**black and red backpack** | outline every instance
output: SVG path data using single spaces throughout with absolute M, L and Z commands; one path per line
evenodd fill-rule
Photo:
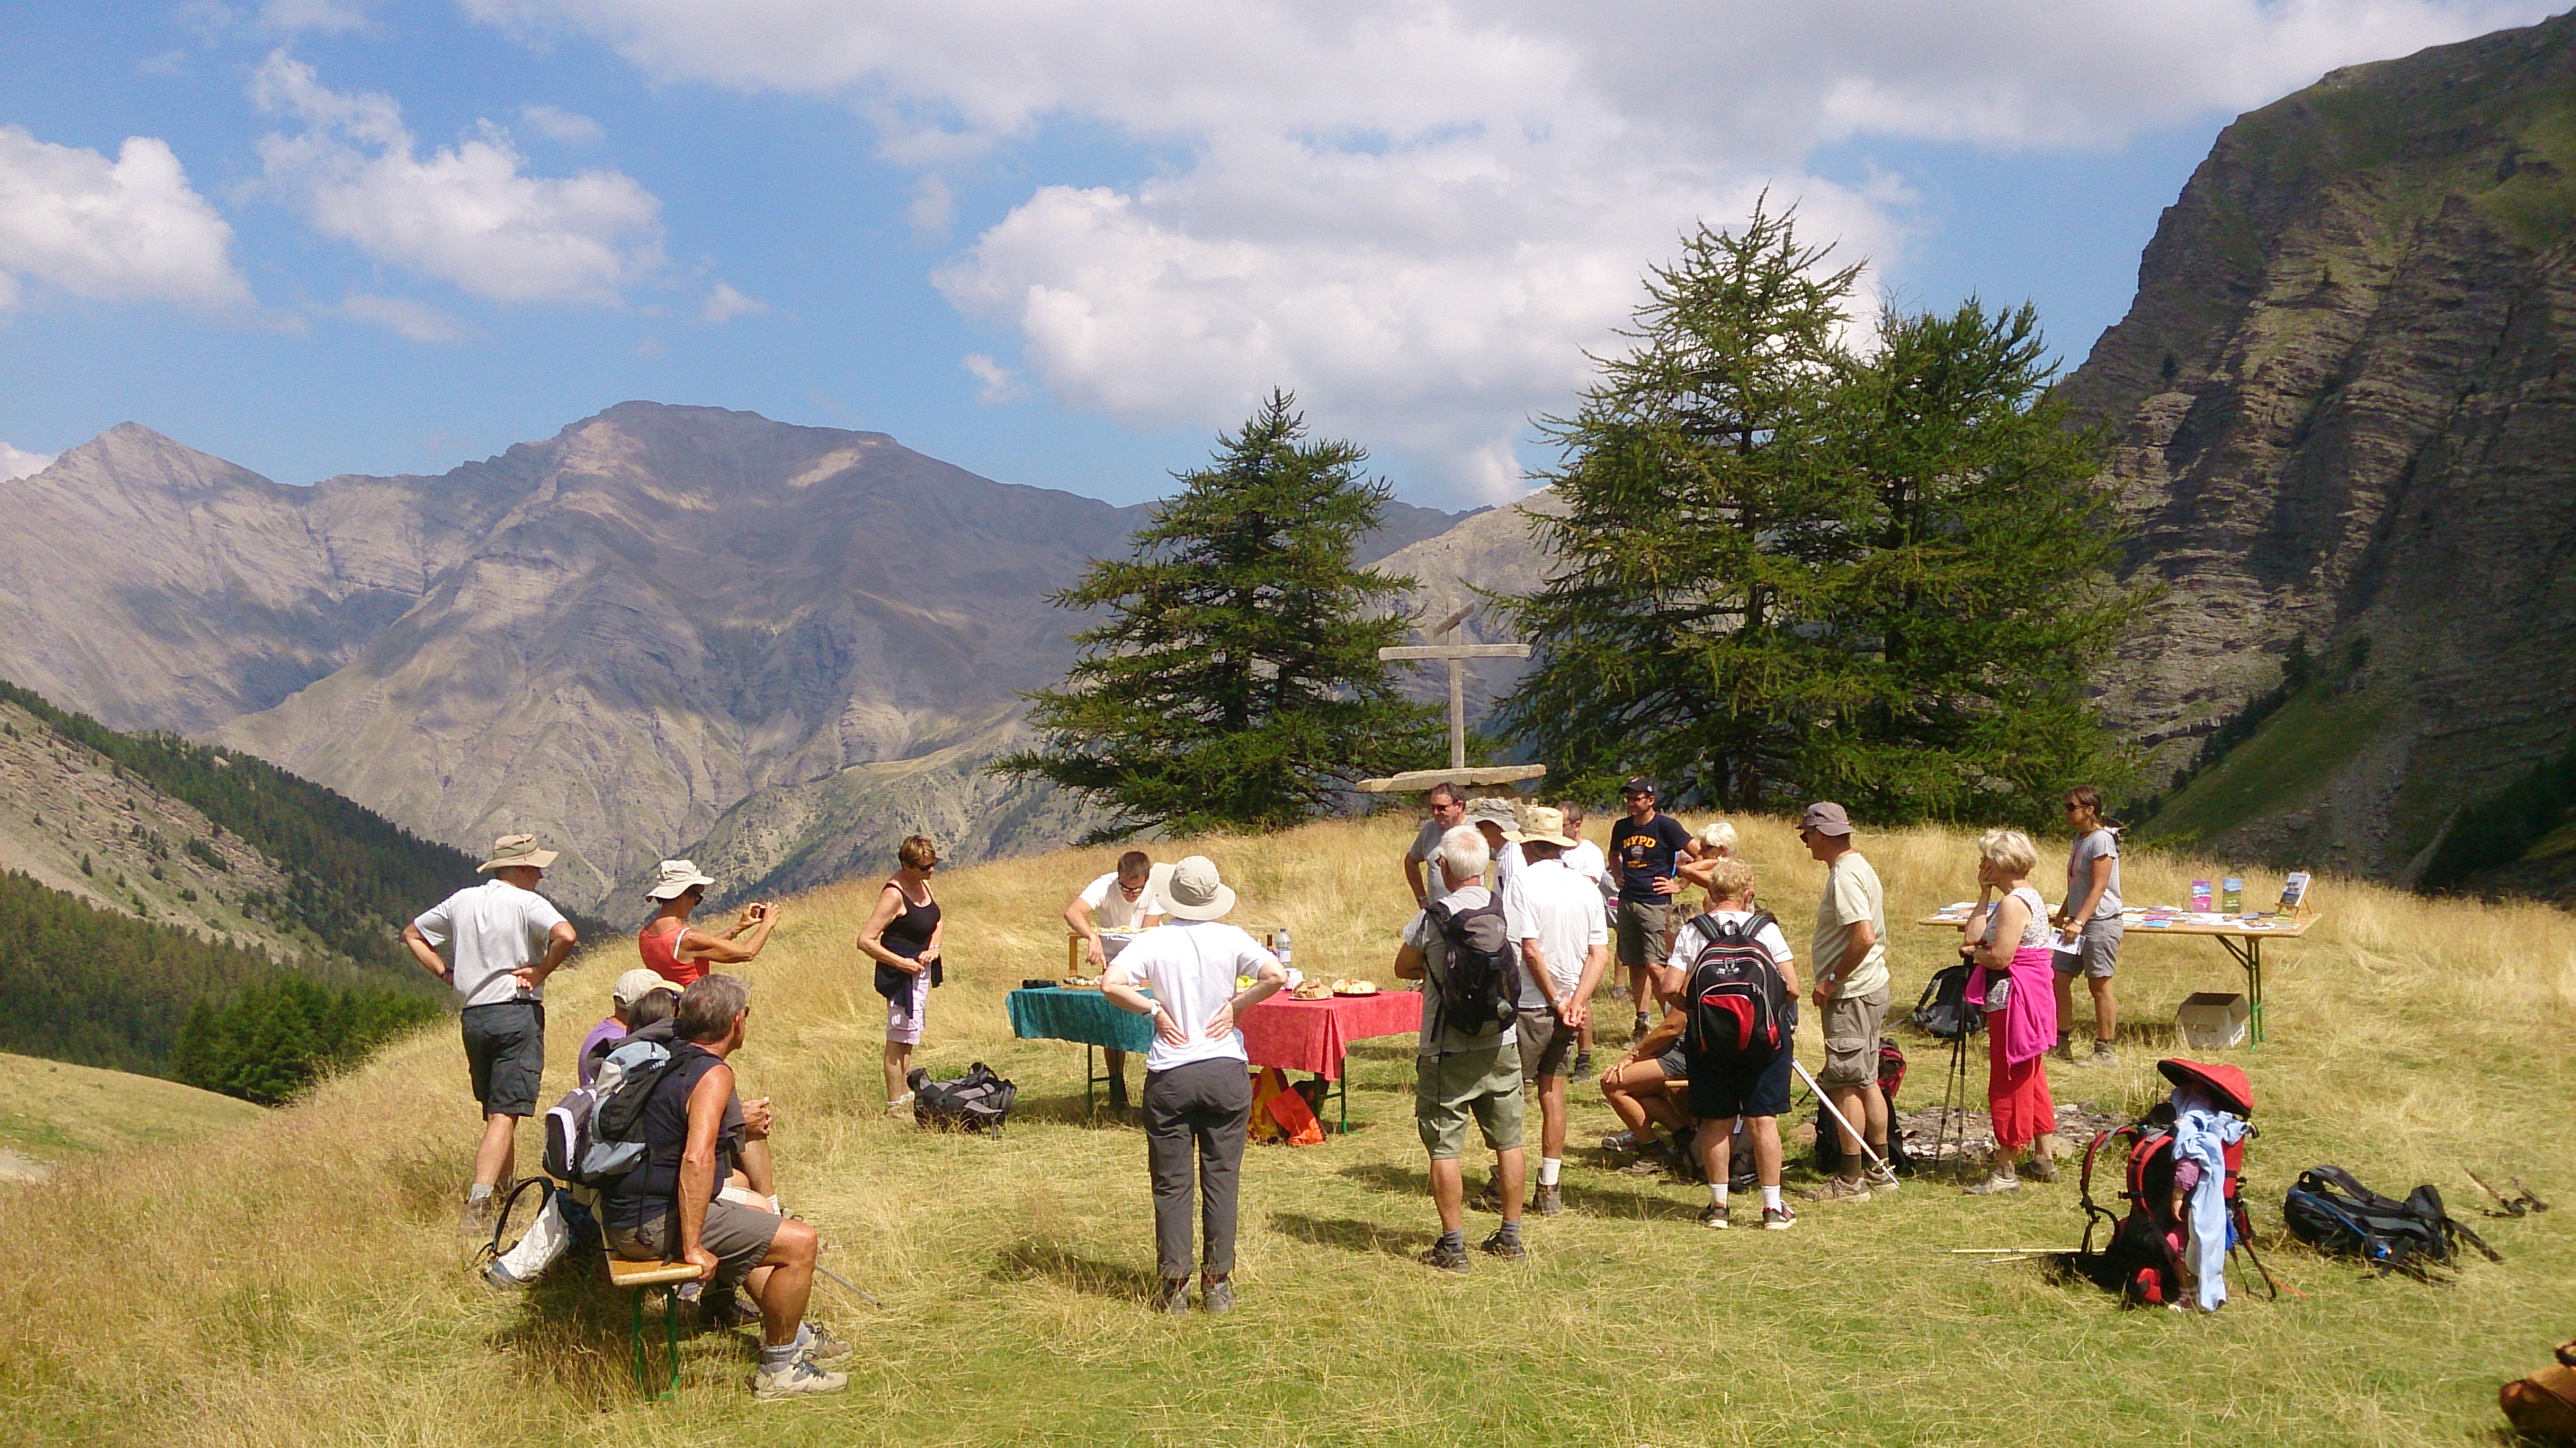
M 1701 1059 L 1740 1056 L 1770 1057 L 1785 1044 L 1788 998 L 1784 978 L 1771 952 L 1757 937 L 1775 921 L 1767 912 L 1756 912 L 1741 920 L 1727 923 L 1711 913 L 1694 917 L 1683 926 L 1685 938 L 1696 940 L 1683 1000 L 1688 1013 L 1684 1042 L 1687 1055 Z
M 2176 1182 L 2175 1109 L 2170 1098 L 2136 1122 L 2097 1134 L 2086 1150 L 2080 1196 L 2088 1220 L 2074 1264 L 2077 1271 L 2136 1304 L 2157 1305 L 2183 1302 L 2184 1259 L 2189 1233 Z M 2195 1086 L 2222 1110 L 2247 1118 L 2254 1110 L 2250 1082 L 2240 1068 L 2166 1058 L 2157 1069 L 2177 1087 Z M 2241 1194 L 2245 1146 L 2256 1134 L 2249 1122 L 2245 1138 L 2223 1147 L 2224 1189 L 2230 1251 L 2244 1250 L 2275 1298 L 2279 1290 L 2254 1252 L 2251 1222 Z M 2127 1206 L 2119 1213 L 2097 1201 L 2091 1187 L 2105 1147 L 2115 1141 L 2125 1142 L 2123 1184 L 2118 1198 Z M 2108 1240 L 2098 1252 L 2094 1246 L 2094 1231 L 2108 1225 Z

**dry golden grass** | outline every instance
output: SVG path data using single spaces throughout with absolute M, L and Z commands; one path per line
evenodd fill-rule
M 943 1076 L 983 1058 L 1022 1084 L 1022 1111 L 1000 1140 L 917 1134 L 880 1116 L 880 1005 L 850 944 L 874 880 L 800 896 L 758 964 L 745 1089 L 777 1098 L 784 1195 L 825 1232 L 828 1262 L 885 1301 L 878 1311 L 824 1286 L 817 1308 L 863 1347 L 841 1399 L 754 1406 L 747 1339 L 690 1339 L 677 1401 L 644 1404 L 625 1380 L 622 1301 L 576 1269 L 510 1297 L 471 1278 L 451 1224 L 476 1125 L 451 1027 L 429 1030 L 299 1104 L 203 1140 L 75 1167 L 54 1184 L 9 1192 L 0 1250 L 0 1441 L 91 1444 L 892 1443 L 1788 1443 L 2282 1442 L 2420 1444 L 2492 1441 L 2494 1386 L 2576 1331 L 2576 1206 L 2490 1231 L 2504 1265 L 2472 1264 L 2450 1288 L 2363 1279 L 2347 1266 L 2275 1249 L 2305 1299 L 2239 1298 L 2215 1319 L 2119 1310 L 2103 1294 L 1938 1254 L 1945 1246 L 2071 1242 L 2081 1228 L 2071 1183 L 1984 1203 L 1920 1182 L 1888 1201 L 1808 1212 L 1796 1232 L 1707 1234 L 1690 1223 L 1703 1193 L 1595 1170 L 1583 1146 L 1614 1123 L 1580 1091 L 1565 1217 L 1533 1225 L 1533 1262 L 1450 1280 L 1407 1260 L 1435 1228 L 1409 1112 L 1409 1045 L 1372 1042 L 1353 1057 L 1355 1134 L 1317 1149 L 1258 1149 L 1246 1167 L 1240 1310 L 1228 1319 L 1161 1320 L 1141 1308 L 1153 1261 L 1141 1137 L 1131 1126 L 1082 1122 L 1079 1048 L 1009 1039 L 1002 993 L 1062 967 L 1061 900 L 1114 856 L 1082 850 L 942 874 L 952 983 L 934 996 L 924 1063 Z M 2576 1198 L 2562 1133 L 2576 1104 L 2576 920 L 2558 911 L 2441 902 L 2324 880 L 2315 933 L 2271 948 L 2270 1046 L 2241 1055 L 2261 1098 L 2251 1184 L 2258 1224 L 2277 1232 L 2277 1194 L 2301 1165 L 2336 1160 L 2385 1188 L 2434 1181 L 2464 1214 L 2476 1205 L 2461 1168 L 2518 1173 L 2553 1201 Z M 1240 924 L 1294 927 L 1302 968 L 1388 979 L 1393 933 L 1410 909 L 1396 864 L 1409 823 L 1327 822 L 1278 838 L 1198 841 L 1241 890 Z M 2134 1035 L 2122 1067 L 2058 1077 L 2058 1096 L 2132 1108 L 2153 1098 L 2153 1038 L 2182 995 L 2242 980 L 2212 941 L 2131 936 L 2120 981 Z M 1865 834 L 1899 923 L 1973 891 L 1972 846 L 1955 832 Z M 1801 947 L 1821 876 L 1780 821 L 1739 821 L 1764 894 Z M 554 986 L 553 1084 L 633 945 L 598 943 Z M 1948 955 L 1952 933 L 1894 923 L 1899 1006 Z M 2125 864 L 2131 899 L 2170 900 L 2214 868 L 2141 856 Z M 1913 1037 L 1912 1104 L 1938 1094 L 1943 1057 Z

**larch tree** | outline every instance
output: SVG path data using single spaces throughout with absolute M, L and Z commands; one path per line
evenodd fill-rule
M 1101 611 L 1100 621 L 1074 635 L 1078 658 L 1061 686 L 1028 694 L 1041 746 L 994 762 L 995 771 L 1043 778 L 1086 795 L 1115 814 L 1102 839 L 1158 827 L 1168 831 L 1283 828 L 1329 810 L 1353 781 L 1434 758 L 1442 743 L 1438 711 L 1402 698 L 1377 649 L 1398 642 L 1407 620 L 1397 606 L 1414 580 L 1355 566 L 1354 546 L 1381 525 L 1391 487 L 1362 475 L 1366 452 L 1345 441 L 1311 441 L 1289 395 L 1275 392 L 1233 436 L 1221 435 L 1211 466 L 1176 476 L 1181 488 L 1132 539 L 1129 557 L 1098 561 L 1051 601 L 1066 609 Z

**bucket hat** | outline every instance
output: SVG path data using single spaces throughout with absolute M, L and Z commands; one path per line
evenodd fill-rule
M 1505 831 L 1507 840 L 1523 843 L 1542 843 L 1569 849 L 1576 847 L 1578 842 L 1566 835 L 1563 812 L 1555 807 L 1532 804 L 1523 813 L 1522 829 Z
M 515 834 L 501 837 L 495 841 L 491 857 L 477 867 L 477 873 L 488 873 L 507 868 L 533 868 L 541 870 L 549 867 L 558 857 L 558 852 L 538 848 L 536 835 L 530 834 Z
M 666 860 L 659 862 L 656 883 L 645 893 L 648 899 L 664 901 L 675 899 L 692 887 L 711 886 L 716 883 L 712 878 L 703 874 L 689 860 Z
M 1221 882 L 1216 864 L 1206 857 L 1193 855 L 1178 862 L 1173 867 L 1164 898 L 1168 914 L 1187 920 L 1217 920 L 1229 913 L 1236 903 L 1235 892 Z
M 1808 806 L 1801 816 L 1800 830 L 1812 830 L 1828 836 L 1850 836 L 1854 831 L 1844 806 L 1833 802 L 1818 802 Z

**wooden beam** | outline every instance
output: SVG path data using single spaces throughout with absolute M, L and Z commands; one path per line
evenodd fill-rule
M 1471 602 L 1455 611 L 1440 622 L 1425 631 L 1425 636 L 1435 640 L 1461 625 L 1480 605 Z
M 1502 643 L 1498 644 L 1458 644 L 1384 647 L 1376 655 L 1382 660 L 1472 659 L 1479 658 L 1528 658 L 1532 649 L 1526 643 Z
M 1371 793 L 1398 793 L 1424 790 L 1441 783 L 1463 786 L 1477 786 L 1508 783 L 1543 777 L 1546 773 L 1546 765 L 1521 765 L 1408 771 L 1388 778 L 1363 780 L 1353 786 L 1357 791 Z

